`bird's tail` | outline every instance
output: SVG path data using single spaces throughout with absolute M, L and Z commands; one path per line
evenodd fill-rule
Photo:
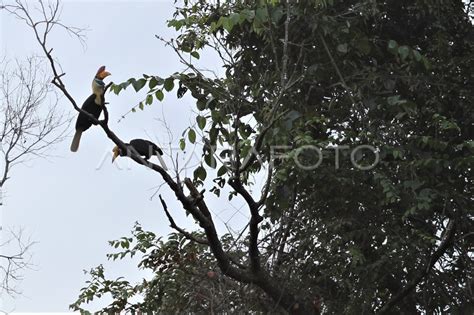
M 83 131 L 81 130 L 76 130 L 76 131 L 71 144 L 70 149 L 73 152 L 77 152 L 77 151 L 79 147 L 81 136 Z
M 166 171 L 168 170 L 167 166 L 159 151 L 158 152 L 157 150 L 156 155 L 163 169 Z

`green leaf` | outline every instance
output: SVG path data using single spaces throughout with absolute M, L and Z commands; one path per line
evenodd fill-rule
M 230 33 L 232 30 L 233 26 L 234 26 L 232 22 L 229 18 L 225 17 L 221 17 L 222 21 L 222 25 L 225 30 Z
M 164 79 L 158 76 L 154 76 L 153 79 L 155 79 L 157 81 L 157 85 L 163 85 L 164 83 Z
M 402 152 L 398 150 L 394 150 L 393 149 L 392 154 L 394 158 L 395 159 L 401 158 L 400 159 L 404 156 L 403 155 Z
M 199 128 L 202 130 L 203 130 L 206 124 L 206 118 L 202 116 L 198 115 L 196 118 L 197 123 Z
M 188 89 L 180 80 L 179 85 L 177 92 L 177 97 L 178 99 L 183 97 L 188 90 Z
M 212 23 L 211 21 L 210 29 L 210 33 L 212 33 L 216 31 L 220 26 L 219 24 L 214 21 Z
M 390 40 L 388 43 L 388 48 L 389 50 L 393 50 L 397 49 L 398 45 L 396 41 L 394 40 Z
M 132 82 L 132 86 L 133 86 L 136 92 L 140 91 L 145 85 L 147 81 L 145 81 L 147 80 L 142 78 L 142 79 L 137 80 Z
M 199 166 L 199 167 L 195 169 L 194 173 L 194 177 L 195 179 L 199 179 L 203 181 L 205 180 L 207 176 L 207 172 L 205 168 L 203 166 Z
M 192 56 L 197 59 L 200 59 L 200 56 L 198 52 L 197 51 L 193 51 L 192 53 L 191 51 L 191 56 Z
M 232 13 L 229 17 L 230 20 L 234 26 L 240 23 L 240 14 L 236 13 Z
M 243 22 L 243 20 L 248 20 L 246 21 L 251 22 L 255 17 L 255 11 L 247 9 L 244 9 L 240 14 L 240 18 Z
M 130 85 L 132 81 L 129 81 L 133 79 L 130 79 L 126 82 L 124 82 L 118 85 L 124 90 L 126 90 L 126 88 Z M 133 80 L 135 80 L 134 78 Z
M 191 143 L 194 144 L 196 140 L 196 131 L 195 133 L 194 129 L 189 129 L 188 134 L 188 138 Z
M 389 105 L 393 106 L 395 105 L 399 105 L 405 103 L 405 101 L 401 99 L 400 100 L 400 95 L 394 95 L 396 96 L 391 96 L 387 98 L 387 101 Z
M 179 141 L 179 146 L 182 151 L 184 151 L 186 146 L 186 143 L 184 138 L 181 138 Z
M 226 19 L 226 17 L 225 16 L 221 16 L 217 22 L 216 21 L 215 29 L 216 29 L 220 28 L 223 24 L 224 19 Z
M 431 69 L 431 65 L 429 61 L 426 57 L 423 56 L 422 58 L 422 62 L 426 70 L 430 70 Z
M 417 50 L 413 50 L 413 53 L 415 60 L 419 62 L 422 58 L 422 56 Z
M 167 78 L 164 82 L 164 86 L 165 90 L 169 92 L 170 91 L 174 88 L 174 79 L 172 78 Z
M 213 155 L 210 152 L 204 156 L 204 160 L 208 166 L 213 167 L 211 168 L 216 168 L 216 161 Z
M 360 38 L 356 41 L 355 46 L 361 53 L 366 55 L 370 53 L 371 49 L 370 43 L 367 37 L 364 37 Z
M 183 20 L 179 20 L 173 19 L 168 22 L 168 27 L 173 27 L 178 31 L 181 27 L 185 25 L 185 21 Z
M 239 133 L 243 139 L 248 139 L 252 132 L 252 128 L 248 125 L 244 125 L 239 128 Z
M 297 111 L 293 110 L 292 109 L 285 117 L 285 126 L 287 129 L 291 129 L 293 125 L 294 121 L 301 117 L 302 117 L 301 113 Z
M 212 96 L 210 96 L 207 100 L 205 104 L 205 108 L 213 109 L 215 106 L 217 102 L 215 98 Z
M 402 60 L 402 61 L 406 59 L 408 57 L 410 50 L 408 46 L 401 46 L 398 48 L 398 52 Z
M 145 109 L 144 108 L 144 106 L 143 102 L 140 102 L 138 106 L 140 109 L 141 110 Z
M 255 12 L 255 17 L 260 23 L 264 23 L 268 21 L 268 12 L 266 8 L 258 8 Z
M 271 14 L 272 20 L 273 23 L 276 24 L 279 22 L 284 15 L 283 11 L 281 7 L 276 8 L 278 9 L 273 10 Z
M 196 106 L 198 110 L 202 111 L 206 109 L 206 99 L 202 98 L 200 99 L 198 99 L 196 103 Z
M 147 95 L 145 103 L 148 105 L 151 105 L 153 102 L 153 95 L 149 94 L 150 95 Z
M 220 167 L 217 173 L 217 176 L 220 176 L 218 177 L 222 176 L 227 173 L 227 167 L 224 165 Z
M 162 101 L 164 98 L 164 94 L 162 90 L 158 90 L 157 92 L 156 90 L 155 97 L 160 101 Z
M 123 88 L 121 85 L 115 85 L 114 83 L 111 87 L 112 90 L 117 96 Z
M 211 113 L 211 117 L 214 122 L 222 122 L 222 114 L 221 112 L 216 110 L 212 110 Z
M 149 80 L 149 89 L 152 89 L 158 85 L 158 81 L 153 77 Z
M 347 43 L 343 43 L 345 44 L 340 44 L 337 46 L 337 50 L 342 53 L 344 53 L 344 54 L 348 52 L 348 47 Z
M 210 129 L 209 134 L 209 139 L 212 145 L 214 145 L 216 144 L 219 131 L 215 126 L 215 124 L 212 125 L 214 126 Z

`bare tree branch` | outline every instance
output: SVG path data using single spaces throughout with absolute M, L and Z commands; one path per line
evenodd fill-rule
M 9 253 L 0 255 L 0 293 L 4 292 L 10 295 L 16 295 L 20 293 L 19 289 L 15 285 L 23 279 L 22 275 L 25 269 L 31 269 L 33 265 L 31 261 L 31 253 L 30 255 L 31 247 L 36 243 L 24 237 L 23 230 L 16 231 L 9 231 L 8 240 L 0 244 L 3 252 Z
M 159 197 L 166 215 L 170 223 L 170 227 L 171 227 L 180 233 L 188 239 L 200 244 L 207 245 L 209 245 L 209 242 L 207 240 L 199 239 L 195 237 L 190 233 L 179 227 L 175 222 L 173 218 L 169 212 L 166 204 L 160 193 Z
M 3 65 L 0 76 L 0 99 L 2 103 L 0 110 L 0 140 L 2 144 L 0 149 L 3 154 L 3 171 L 0 175 L 0 190 L 9 178 L 11 167 L 23 162 L 32 157 L 41 157 L 46 155 L 51 146 L 64 139 L 71 120 L 58 106 L 58 97 L 52 90 L 50 85 L 41 69 L 43 65 L 38 57 L 29 57 L 25 63 L 18 61 L 12 66 L 7 62 Z

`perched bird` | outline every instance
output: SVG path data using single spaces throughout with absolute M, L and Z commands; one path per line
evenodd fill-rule
M 133 147 L 137 152 L 141 156 L 146 160 L 150 159 L 153 154 L 157 156 L 163 169 L 167 170 L 167 167 L 162 157 L 163 151 L 157 145 L 150 141 L 142 139 L 134 139 L 124 145 L 128 146 L 127 147 L 127 151 L 122 150 L 117 146 L 113 147 L 112 153 L 113 151 L 112 164 L 118 156 L 130 156 L 131 154 L 129 147 Z
M 98 119 L 103 109 L 105 101 L 104 95 L 105 89 L 105 84 L 102 80 L 111 74 L 105 70 L 105 66 L 101 66 L 97 72 L 92 83 L 92 93 L 86 100 L 82 106 L 82 109 L 93 115 L 94 117 Z M 76 152 L 78 150 L 82 133 L 86 130 L 90 128 L 92 124 L 91 120 L 84 113 L 79 113 L 76 123 L 75 127 L 76 131 L 72 141 L 70 149 L 72 152 Z

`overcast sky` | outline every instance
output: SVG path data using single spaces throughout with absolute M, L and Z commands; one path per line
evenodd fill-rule
M 110 153 L 113 145 L 99 128 L 92 128 L 83 134 L 79 151 L 74 153 L 69 152 L 70 138 L 56 146 L 51 158 L 34 160 L 14 168 L 4 190 L 4 205 L 0 207 L 3 227 L 23 227 L 26 233 L 37 243 L 32 250 L 36 270 L 26 271 L 24 281 L 20 284 L 23 294 L 15 299 L 4 297 L 0 310 L 22 312 L 68 312 L 68 305 L 74 301 L 87 278 L 82 271 L 104 262 L 110 277 L 124 276 L 138 280 L 140 276 L 135 263 L 107 264 L 105 254 L 110 251 L 107 241 L 128 235 L 135 221 L 139 221 L 145 228 L 166 236 L 171 230 L 157 198 L 150 199 L 163 181 L 154 173 L 123 158 L 117 160 L 119 165 L 112 165 Z M 62 23 L 69 25 L 88 28 L 85 48 L 76 40 L 57 28 L 53 33 L 49 43 L 67 75 L 62 79 L 79 104 L 90 94 L 91 81 L 99 66 L 105 65 L 112 74 L 106 81 L 121 82 L 144 73 L 165 76 L 183 68 L 172 51 L 154 38 L 155 33 L 169 39 L 174 32 L 166 27 L 166 21 L 173 13 L 173 1 L 63 1 Z M 138 137 L 147 138 L 166 146 L 169 140 L 167 134 L 157 119 L 166 119 L 174 135 L 173 144 L 177 145 L 182 132 L 194 119 L 191 99 L 185 98 L 178 101 L 173 93 L 165 96 L 164 104 L 155 104 L 144 111 L 129 115 L 119 124 L 117 119 L 140 100 L 140 96 L 129 90 L 119 96 L 107 94 L 110 116 L 110 127 L 125 141 Z M 20 21 L 0 13 L 0 28 L 1 55 L 10 58 L 25 58 L 39 51 L 31 31 Z M 240 225 L 246 210 L 237 211 L 234 207 L 214 201 L 220 232 L 225 232 L 223 222 Z M 186 218 L 167 187 L 162 187 L 160 191 L 165 196 L 171 211 L 183 226 L 191 226 L 190 219 Z M 218 69 L 218 63 L 210 55 L 202 61 L 207 68 Z M 61 105 L 76 116 L 69 102 L 62 98 Z

